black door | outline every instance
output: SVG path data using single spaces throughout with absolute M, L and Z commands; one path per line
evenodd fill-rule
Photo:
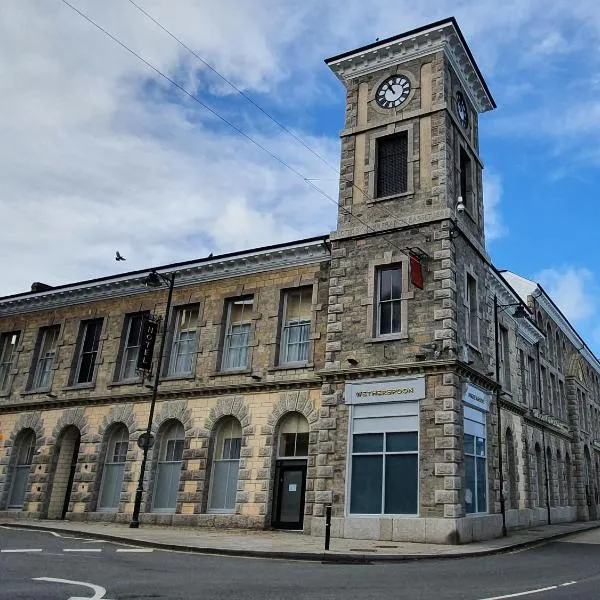
M 282 463 L 278 465 L 277 472 L 276 508 L 275 513 L 274 526 L 283 529 L 302 529 L 303 525 L 306 479 L 306 462 L 298 464 Z

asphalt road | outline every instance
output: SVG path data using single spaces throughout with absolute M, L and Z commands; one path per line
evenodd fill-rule
M 140 549 L 61 534 L 0 528 L 0 600 L 73 600 L 188 599 L 217 600 L 224 599 L 297 600 L 310 599 L 379 600 L 384 599 L 405 600 L 484 600 L 513 597 L 546 600 L 583 600 L 600 598 L 600 530 L 595 530 L 573 536 L 562 541 L 508 554 L 477 558 L 428 560 L 393 564 L 339 565 L 274 560 L 224 557 Z

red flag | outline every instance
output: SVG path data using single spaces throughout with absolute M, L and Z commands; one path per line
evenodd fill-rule
M 410 255 L 410 276 L 412 284 L 416 287 L 422 290 L 424 286 L 423 283 L 423 278 L 422 265 L 418 258 L 414 255 Z

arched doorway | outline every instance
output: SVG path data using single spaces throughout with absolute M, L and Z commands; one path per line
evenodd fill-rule
M 21 431 L 16 438 L 13 452 L 15 457 L 11 473 L 7 508 L 12 509 L 24 509 L 28 481 L 35 450 L 35 432 L 29 428 Z
M 98 510 L 108 512 L 117 510 L 119 506 L 129 442 L 129 433 L 127 427 L 122 423 L 117 423 L 110 428 L 106 434 L 105 457 L 102 473 L 102 478 L 98 500 Z
M 588 508 L 590 520 L 597 520 L 597 512 L 594 494 L 594 481 L 592 461 L 589 449 L 586 445 L 584 448 L 585 480 L 585 485 L 586 501 Z
M 293 412 L 284 416 L 279 424 L 276 448 L 276 464 L 274 486 L 273 509 L 273 527 L 285 529 L 302 529 L 303 523 L 309 438 L 309 427 L 307 419 L 299 413 Z
M 217 424 L 216 433 L 213 445 L 213 453 L 208 510 L 213 513 L 233 513 L 235 509 L 242 438 L 242 428 L 240 422 L 234 417 L 230 416 L 224 418 Z
M 537 506 L 542 508 L 545 504 L 545 497 L 546 499 L 545 488 L 544 465 L 543 454 L 540 446 L 537 442 L 535 445 L 536 479 L 537 485 Z
M 53 470 L 51 491 L 47 515 L 49 519 L 64 519 L 67 513 L 73 484 L 79 450 L 81 436 L 79 429 L 72 425 L 65 428 L 58 437 L 56 449 L 53 462 Z
M 182 423 L 177 420 L 171 420 L 163 424 L 157 435 L 159 440 L 158 451 L 158 459 L 156 467 L 156 478 L 153 497 L 152 508 L 153 512 L 175 512 L 177 507 L 177 501 L 183 458 L 183 453 L 185 441 L 185 432 Z
M 509 486 L 508 492 L 509 508 L 514 509 L 519 508 L 519 498 L 517 484 L 518 479 L 517 474 L 516 453 L 514 437 L 510 428 L 507 428 L 505 437 L 506 441 L 506 445 L 507 461 L 506 461 L 508 473 L 507 481 Z

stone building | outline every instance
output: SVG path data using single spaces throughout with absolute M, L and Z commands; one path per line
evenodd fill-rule
M 478 116 L 496 105 L 455 20 L 449 19 L 330 58 L 325 62 L 346 87 L 346 112 L 342 135 L 338 227 L 328 236 L 156 268 L 159 274 L 176 274 L 172 310 L 167 319 L 165 355 L 153 428 L 157 440 L 149 455 L 141 522 L 215 526 L 300 528 L 317 536 L 324 533 L 326 506 L 332 506 L 332 535 L 342 537 L 459 543 L 501 535 L 503 520 L 509 528 L 544 522 L 596 518 L 598 498 L 599 362 L 539 285 L 493 267 L 485 247 L 481 160 L 478 136 Z M 39 284 L 30 292 L 0 299 L 0 515 L 129 521 L 142 459 L 137 441 L 148 420 L 150 391 L 135 369 L 144 317 L 165 314 L 167 291 L 145 288 L 147 270 L 52 288 Z

